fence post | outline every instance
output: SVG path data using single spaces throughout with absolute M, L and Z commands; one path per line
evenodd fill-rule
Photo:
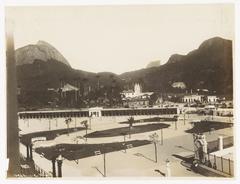
M 214 155 L 214 161 L 213 168 L 217 170 L 216 159 L 216 155 Z

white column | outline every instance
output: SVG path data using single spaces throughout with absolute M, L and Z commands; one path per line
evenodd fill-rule
M 167 160 L 166 163 L 166 177 L 171 177 L 171 170 L 170 165 L 170 161 Z
M 218 139 L 218 146 L 219 150 L 223 150 L 223 136 L 219 136 Z

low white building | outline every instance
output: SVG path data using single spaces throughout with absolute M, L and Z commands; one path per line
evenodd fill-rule
M 203 96 L 201 95 L 197 95 L 191 94 L 193 95 L 187 95 L 182 98 L 182 101 L 185 103 L 193 103 L 197 101 L 200 102 L 204 101 L 203 100 Z
M 135 95 L 134 91 L 132 90 L 124 90 L 121 94 L 123 98 L 133 98 Z
M 216 103 L 218 98 L 216 97 L 218 96 L 207 96 L 207 102 L 210 103 Z
M 214 111 L 214 115 L 219 116 L 233 116 L 234 112 L 235 111 L 231 108 L 218 108 Z
M 94 108 L 89 108 L 89 117 L 101 117 L 102 115 L 101 110 L 102 112 L 103 107 L 92 107 Z

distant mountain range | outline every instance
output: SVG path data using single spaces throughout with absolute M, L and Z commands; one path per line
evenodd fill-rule
M 96 86 L 100 80 L 101 86 L 111 86 L 113 81 L 115 86 L 117 86 L 121 89 L 127 88 L 125 86 L 130 86 L 136 82 L 140 82 L 144 91 L 167 92 L 172 92 L 173 90 L 172 84 L 178 82 L 183 82 L 186 86 L 186 90 L 207 89 L 218 94 L 228 94 L 232 95 L 233 91 L 232 52 L 232 41 L 218 37 L 214 37 L 203 42 L 199 47 L 199 48 L 190 52 L 186 55 L 175 54 L 170 57 L 166 64 L 159 66 L 152 66 L 139 70 L 128 72 L 118 75 L 108 72 L 95 73 L 73 69 L 65 58 L 52 46 L 46 42 L 40 41 L 35 45 L 30 45 L 17 49 L 16 51 L 17 73 L 18 85 L 21 89 L 35 91 L 36 93 L 47 88 L 60 88 L 60 80 L 64 80 L 74 85 L 74 80 L 81 80 L 83 84 L 88 82 L 88 85 Z
M 166 92 L 171 91 L 171 87 L 174 82 L 184 82 L 188 90 L 195 90 L 200 88 L 203 89 L 207 89 L 218 94 L 232 94 L 233 90 L 232 53 L 232 41 L 220 38 L 221 37 L 214 37 L 203 42 L 199 47 L 199 48 L 190 52 L 186 55 L 175 54 L 170 57 L 166 64 L 156 67 L 143 69 L 131 72 L 127 72 L 120 75 L 120 78 L 124 79 L 128 82 L 137 81 L 137 80 L 144 84 L 144 89 L 151 91 L 164 91 Z

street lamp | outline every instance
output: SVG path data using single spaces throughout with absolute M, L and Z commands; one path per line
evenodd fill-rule
M 186 120 L 185 116 L 186 114 L 185 110 L 183 115 L 184 121 L 184 125 L 187 123 L 185 122 Z
M 128 120 L 129 126 L 129 140 L 131 137 L 131 130 L 133 126 L 134 121 L 134 117 L 131 116 Z
M 92 116 L 93 118 L 92 113 L 89 117 L 89 123 L 90 127 L 89 127 L 91 131 L 91 125 L 92 121 L 91 123 L 92 119 Z
M 155 161 L 157 164 L 157 143 L 159 142 L 158 138 L 159 140 L 159 137 L 157 133 L 156 132 L 150 135 L 149 136 L 149 137 L 151 141 L 154 145 L 155 151 Z

